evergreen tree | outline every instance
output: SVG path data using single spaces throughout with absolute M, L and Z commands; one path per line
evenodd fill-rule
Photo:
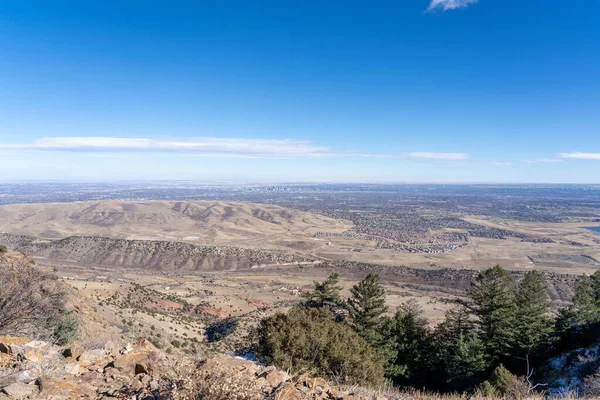
M 459 305 L 448 309 L 445 313 L 445 319 L 436 328 L 436 336 L 438 341 L 442 341 L 450 346 L 458 342 L 461 337 L 469 334 L 474 331 L 474 322 L 469 309 L 461 305 Z
M 591 281 L 592 294 L 596 303 L 597 306 L 600 307 L 600 271 L 597 271 L 590 277 Z
M 469 292 L 472 302 L 470 306 L 477 319 L 480 340 L 485 344 L 487 352 L 494 361 L 501 356 L 508 354 L 513 341 L 516 311 L 515 294 L 512 284 L 512 279 L 508 273 L 498 265 L 478 275 Z
M 415 383 L 414 377 L 419 374 L 424 356 L 423 351 L 428 335 L 428 321 L 422 314 L 422 310 L 415 300 L 411 299 L 399 307 L 395 315 L 395 324 L 394 335 L 396 342 L 397 350 L 396 365 L 398 373 L 396 380 L 402 382 L 402 381 Z
M 445 364 L 449 383 L 454 390 L 464 390 L 469 388 L 487 369 L 489 365 L 487 357 L 485 353 L 485 347 L 479 338 L 472 334 L 461 334 L 456 343 L 449 349 L 447 358 Z
M 379 276 L 374 273 L 369 273 L 365 279 L 352 287 L 350 291 L 352 296 L 348 300 L 349 313 L 352 320 L 355 331 L 371 345 L 375 348 L 379 347 L 383 339 L 381 330 L 382 318 L 388 308 L 386 305 L 385 291 L 379 280 Z
M 547 296 L 542 274 L 536 271 L 530 271 L 525 276 L 518 288 L 516 296 L 516 321 L 514 339 L 515 350 L 522 354 L 530 354 L 543 345 L 548 342 L 549 336 L 553 329 L 553 320 L 549 314 L 549 304 L 547 300 Z
M 396 356 L 395 345 L 392 335 L 394 320 L 384 315 L 388 308 L 386 304 L 385 290 L 380 283 L 379 276 L 374 273 L 369 273 L 366 278 L 350 289 L 351 296 L 348 300 L 348 307 L 354 330 L 364 339 L 370 344 L 372 348 L 384 357 L 388 362 L 387 367 L 388 373 L 394 372 L 392 366 Z
M 557 331 L 564 332 L 575 327 L 588 325 L 593 323 L 600 322 L 600 309 L 594 296 L 593 280 L 585 274 L 580 277 L 576 287 L 572 305 L 560 311 L 557 321 Z
M 326 280 L 322 282 L 314 282 L 315 289 L 306 295 L 308 305 L 312 307 L 337 306 L 343 304 L 340 294 L 342 287 L 338 286 L 339 280 L 339 274 L 333 271 Z

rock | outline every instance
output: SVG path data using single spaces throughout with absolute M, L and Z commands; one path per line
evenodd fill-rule
M 72 375 L 79 375 L 81 370 L 81 368 L 79 364 L 75 363 L 66 363 L 64 367 L 65 372 Z
M 149 371 L 150 369 L 147 364 L 140 363 L 136 363 L 134 369 L 135 375 L 140 374 L 149 374 Z
M 319 377 L 315 378 L 306 378 L 304 381 L 304 385 L 310 389 L 315 390 L 320 392 L 327 391 L 329 390 L 329 386 L 328 383 L 322 378 Z
M 88 350 L 83 352 L 79 357 L 78 361 L 81 366 L 86 367 L 93 365 L 98 365 L 107 359 L 104 349 L 98 349 L 96 350 Z
M 3 391 L 11 398 L 16 399 L 20 399 L 28 397 L 34 395 L 37 391 L 37 387 L 34 385 L 28 384 L 21 382 L 17 382 L 5 387 L 4 387 Z
M 116 368 L 122 372 L 132 376 L 137 374 L 136 370 L 138 365 L 143 366 L 144 371 L 148 371 L 143 373 L 147 373 L 151 368 L 149 365 L 149 357 L 147 353 L 138 351 L 133 351 L 126 354 L 117 357 L 113 363 L 114 368 Z
M 134 379 L 130 382 L 129 386 L 130 390 L 136 392 L 137 392 L 143 389 L 145 387 L 139 379 Z
M 81 380 L 84 382 L 89 383 L 93 385 L 104 382 L 104 377 L 103 375 L 99 373 L 94 371 L 89 371 L 91 372 L 84 372 L 81 376 Z
M 137 348 L 145 350 L 150 351 L 156 350 L 156 348 L 148 339 L 144 338 L 138 338 L 135 344 Z
M 266 385 L 273 388 L 277 388 L 280 384 L 290 379 L 289 375 L 284 371 L 278 370 L 274 367 L 267 367 L 262 371 L 258 374 L 258 378 L 264 378 Z
M 10 354 L 4 353 L 0 353 L 0 370 L 5 370 L 11 368 L 16 362 L 17 361 L 15 357 L 14 357 Z
M 20 382 L 24 383 L 28 383 L 36 379 L 36 374 L 29 370 L 24 371 L 16 372 L 15 373 L 0 377 L 0 387 L 7 386 L 11 384 Z
M 23 358 L 36 363 L 40 363 L 44 357 L 44 354 L 49 346 L 49 344 L 45 342 L 41 341 L 31 341 L 23 346 L 24 349 L 22 353 Z M 16 347 L 12 349 L 16 352 Z
M 10 345 L 0 342 L 0 353 L 10 354 L 12 353 L 11 350 Z
M 79 346 L 74 346 L 64 350 L 62 354 L 66 358 L 71 358 L 76 359 L 81 356 L 84 352 L 85 350 L 83 347 Z
M 140 380 L 145 387 L 146 387 L 150 384 L 152 380 L 150 376 L 149 375 L 145 375 L 140 377 Z
M 120 375 L 120 371 L 116 368 L 112 367 L 106 367 L 104 371 L 104 375 L 108 377 L 113 377 L 119 375 Z
M 96 389 L 88 384 L 70 379 L 63 379 L 51 376 L 44 376 L 38 380 L 40 391 L 40 397 L 44 399 L 51 400 L 87 399 L 96 399 Z
M 9 354 L 11 354 L 15 356 L 16 357 L 23 357 L 24 351 L 25 353 L 25 348 L 23 345 L 17 344 L 10 344 L 9 347 Z

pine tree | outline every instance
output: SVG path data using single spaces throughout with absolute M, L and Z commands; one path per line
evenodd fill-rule
M 314 282 L 315 289 L 306 295 L 307 301 L 309 306 L 313 307 L 336 306 L 343 304 L 340 293 L 343 287 L 338 286 L 339 280 L 339 274 L 333 271 L 326 280 L 322 282 Z
M 399 307 L 395 315 L 395 324 L 394 335 L 397 347 L 397 355 L 395 364 L 398 371 L 398 380 L 410 380 L 414 375 L 418 374 L 423 361 L 423 348 L 428 337 L 427 320 L 422 314 L 422 309 L 413 298 Z
M 461 334 L 456 342 L 449 350 L 445 365 L 449 383 L 454 389 L 463 390 L 468 388 L 472 383 L 478 381 L 477 377 L 483 373 L 488 368 L 489 364 L 485 352 L 485 347 L 481 340 L 474 335 L 470 334 L 465 335 Z
M 365 279 L 352 287 L 350 291 L 352 296 L 348 300 L 349 313 L 355 330 L 362 337 L 375 348 L 379 347 L 383 339 L 380 329 L 382 321 L 382 317 L 388 309 L 386 305 L 385 290 L 380 283 L 378 274 L 373 273 L 369 273 Z
M 572 305 L 560 311 L 557 321 L 557 330 L 560 332 L 565 332 L 571 328 L 578 326 L 585 326 L 593 323 L 600 322 L 600 309 L 596 302 L 592 281 L 592 279 L 585 274 L 580 277 L 576 287 Z
M 591 280 L 591 284 L 592 294 L 596 303 L 597 306 L 600 307 L 600 271 L 596 271 L 590 278 Z
M 350 289 L 351 296 L 348 300 L 348 307 L 354 330 L 369 343 L 373 349 L 383 356 L 387 361 L 387 369 L 389 373 L 393 371 L 392 365 L 396 357 L 395 343 L 392 337 L 394 321 L 388 317 L 384 316 L 388 309 L 386 303 L 385 290 L 380 283 L 379 275 L 373 273 L 369 273 L 366 278 Z
M 469 291 L 472 302 L 470 306 L 477 319 L 480 338 L 485 345 L 488 353 L 493 360 L 497 360 L 500 356 L 508 354 L 513 341 L 516 311 L 515 294 L 512 284 L 512 279 L 508 273 L 498 265 L 478 274 L 475 282 Z
M 457 343 L 462 336 L 470 334 L 474 331 L 474 322 L 469 309 L 461 305 L 457 305 L 449 309 L 445 313 L 445 319 L 436 328 L 436 336 L 438 340 L 443 341 L 451 345 Z
M 515 350 L 519 352 L 521 355 L 530 354 L 548 342 L 549 336 L 553 329 L 553 320 L 549 314 L 549 304 L 547 300 L 547 296 L 542 274 L 536 271 L 530 271 L 525 276 L 519 286 L 516 296 L 516 302 L 517 306 L 514 342 Z

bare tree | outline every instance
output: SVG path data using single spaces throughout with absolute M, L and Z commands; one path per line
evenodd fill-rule
M 0 256 L 0 334 L 24 335 L 37 336 L 49 333 L 49 330 L 61 319 L 61 312 L 64 308 L 65 294 L 55 276 L 45 273 L 33 265 L 23 254 L 7 253 Z

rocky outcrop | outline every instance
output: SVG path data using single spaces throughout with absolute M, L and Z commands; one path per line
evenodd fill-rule
M 175 359 L 160 351 L 144 338 L 138 339 L 135 343 L 120 347 L 111 342 L 106 343 L 102 348 L 88 349 L 75 345 L 64 349 L 45 342 L 12 337 L 0 337 L 0 362 L 4 363 L 0 371 L 0 400 L 27 399 L 46 399 L 57 400 L 80 399 L 170 399 L 237 400 L 302 400 L 306 399 L 337 400 L 364 400 L 368 399 L 351 392 L 335 390 L 322 378 L 314 378 L 307 375 L 293 376 L 272 366 L 263 366 L 254 362 L 235 357 L 220 355 L 209 358 L 197 364 L 187 358 L 191 368 L 178 370 L 178 366 L 184 362 L 180 359 Z
M 0 371 L 0 399 L 3 395 L 11 399 L 45 399 L 60 400 L 65 399 L 145 398 L 154 399 L 167 389 L 161 375 L 165 372 L 167 357 L 143 338 L 133 344 L 120 348 L 109 342 L 101 349 L 85 349 L 80 346 L 62 348 L 43 341 L 29 341 L 22 338 L 0 337 L 0 352 L 4 366 Z
M 132 240 L 76 236 L 54 241 L 38 240 L 32 237 L 7 234 L 0 234 L 0 243 L 5 243 L 9 248 L 49 260 L 71 262 L 83 265 L 177 271 L 214 271 L 244 269 L 262 265 L 282 264 L 309 261 L 293 255 L 233 247 L 209 246 L 199 246 L 181 242 L 148 240 Z

